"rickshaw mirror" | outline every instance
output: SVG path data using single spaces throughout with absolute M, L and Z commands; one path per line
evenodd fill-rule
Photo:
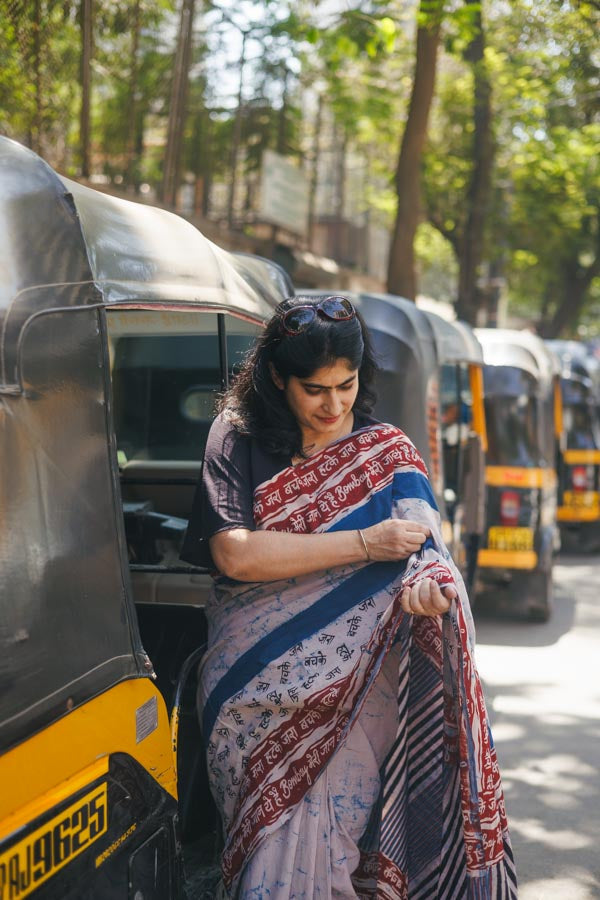
M 218 385 L 212 385 L 208 387 L 204 386 L 194 386 L 189 388 L 184 394 L 181 399 L 180 404 L 181 413 L 184 418 L 195 423 L 210 423 L 214 417 L 215 413 L 215 394 L 218 389 Z

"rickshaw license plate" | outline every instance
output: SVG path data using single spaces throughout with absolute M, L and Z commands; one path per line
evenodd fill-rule
M 599 505 L 599 496 L 598 492 L 590 491 L 582 491 L 578 492 L 574 491 L 564 491 L 564 505 L 575 508 L 584 509 L 596 509 Z
M 104 782 L 42 826 L 10 848 L 0 854 L 0 900 L 11 898 L 22 900 L 30 894 L 94 842 L 107 831 L 108 817 L 107 783 Z
M 488 548 L 493 550 L 514 551 L 528 551 L 533 550 L 534 540 L 534 530 L 528 527 L 511 527 L 491 526 L 488 532 Z

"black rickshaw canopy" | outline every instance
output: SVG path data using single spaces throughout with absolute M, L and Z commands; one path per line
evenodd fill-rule
M 130 587 L 113 420 L 106 310 L 129 308 L 211 310 L 220 321 L 233 317 L 260 326 L 289 291 L 289 283 L 274 264 L 227 253 L 210 242 L 191 224 L 166 211 L 120 199 L 83 187 L 57 174 L 38 156 L 11 140 L 0 138 L 0 457 L 3 469 L 0 485 L 0 750 L 6 749 L 124 679 L 148 674 L 152 667 L 141 646 Z
M 17 385 L 16 352 L 22 341 L 22 333 L 33 317 L 51 309 L 122 305 L 126 304 L 200 306 L 265 321 L 274 305 L 288 294 L 290 286 L 280 269 L 272 263 L 224 251 L 203 236 L 193 225 L 168 211 L 125 200 L 87 188 L 57 174 L 40 158 L 14 141 L 0 137 L 0 233 L 4 236 L 0 244 L 0 339 L 0 382 L 4 388 Z
M 485 366 L 514 367 L 528 372 L 539 384 L 542 391 L 550 390 L 555 377 L 560 374 L 560 364 L 558 358 L 545 344 L 543 340 L 533 333 L 511 329 L 475 329 L 474 333 L 482 347 Z
M 566 381 L 579 382 L 589 393 L 590 402 L 598 402 L 600 382 L 600 364 L 596 357 L 592 356 L 586 346 L 580 342 L 572 340 L 547 340 L 547 345 L 559 358 L 561 366 L 561 377 Z
M 465 323 L 459 320 L 447 320 L 434 313 L 427 310 L 421 310 L 428 320 L 435 336 L 437 352 L 440 363 L 465 363 L 483 365 L 483 355 L 481 346 L 476 337 L 473 330 Z

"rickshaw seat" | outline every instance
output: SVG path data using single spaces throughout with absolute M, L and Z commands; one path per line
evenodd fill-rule
M 132 571 L 131 580 L 134 602 L 138 604 L 194 607 L 202 609 L 205 605 L 211 582 L 211 576 L 193 573 L 142 572 Z
M 195 488 L 201 472 L 201 461 L 153 460 L 130 460 L 120 467 L 120 476 L 123 499 L 130 502 L 151 502 L 155 511 L 166 515 L 189 519 Z

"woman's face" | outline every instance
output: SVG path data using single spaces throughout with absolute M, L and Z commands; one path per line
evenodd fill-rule
M 347 359 L 338 359 L 331 365 L 317 369 L 309 376 L 305 378 L 290 376 L 286 385 L 277 374 L 273 373 L 274 383 L 284 391 L 286 400 L 302 431 L 305 446 L 315 442 L 318 446 L 328 443 L 352 429 L 352 409 L 359 389 L 358 370 L 351 367 Z

